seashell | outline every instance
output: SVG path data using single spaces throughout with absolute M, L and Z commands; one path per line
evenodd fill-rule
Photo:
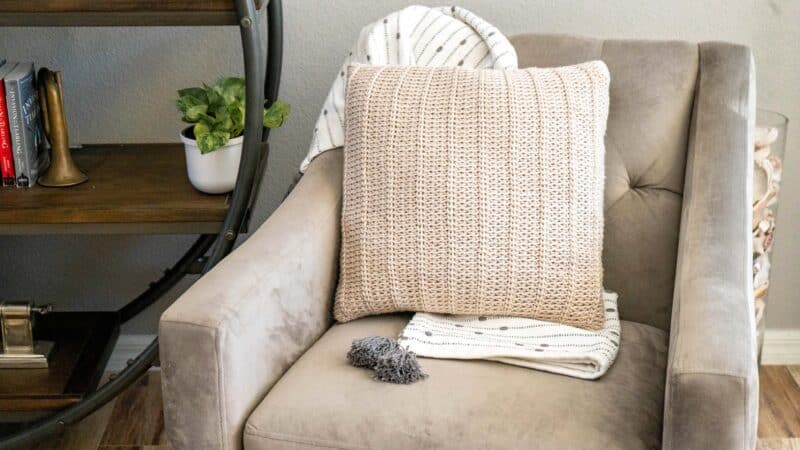
M 758 229 L 763 233 L 769 233 L 772 229 L 774 225 L 774 219 L 771 217 L 769 217 L 764 219 L 759 222 Z
M 756 298 L 755 303 L 755 318 L 757 323 L 762 321 L 764 316 L 765 308 L 766 304 L 765 303 L 765 299 L 761 298 Z M 766 290 L 763 292 L 766 293 Z
M 761 220 L 753 233 L 753 250 L 754 254 L 758 255 L 766 253 L 770 250 L 774 239 L 774 219 L 772 218 Z
M 778 135 L 778 129 L 773 127 L 756 127 L 755 132 L 755 147 L 764 147 L 769 145 L 777 139 Z
M 759 161 L 765 159 L 766 159 L 770 156 L 771 152 L 771 148 L 768 144 L 768 146 L 760 147 L 755 147 L 754 154 L 754 159 L 755 161 Z
M 771 207 L 775 206 L 778 200 L 778 196 L 780 191 L 780 185 L 774 181 L 769 187 L 769 191 L 766 197 L 767 206 Z
M 755 255 L 759 255 L 765 253 L 766 251 L 764 247 L 765 236 L 762 234 L 753 237 L 753 248 L 752 250 Z
M 764 253 L 755 258 L 753 270 L 754 270 L 754 276 L 753 283 L 754 287 L 760 287 L 764 285 L 769 282 L 770 263 L 768 255 Z
M 781 159 L 776 156 L 772 156 L 767 158 L 767 162 L 772 166 L 773 180 L 776 182 L 780 182 L 782 173 L 782 163 Z
M 754 255 L 759 255 L 765 253 L 764 243 L 766 237 L 765 234 L 757 230 L 754 234 L 753 239 L 753 246 L 752 250 Z
M 774 233 L 769 233 L 764 236 L 762 246 L 765 254 L 771 250 L 772 245 L 774 241 Z
M 766 158 L 761 160 L 755 161 L 753 173 L 753 192 L 754 202 L 758 203 L 760 201 L 768 194 L 772 183 L 773 183 L 773 166 Z
M 753 214 L 753 223 L 752 230 L 754 235 L 758 233 L 764 231 L 761 231 L 762 222 L 767 221 L 773 225 L 769 228 L 770 233 L 774 227 L 775 218 L 772 210 L 764 205 L 760 205 L 760 207 L 754 209 Z
M 763 299 L 765 296 L 767 292 L 770 283 L 766 283 L 766 284 L 759 287 L 754 290 L 754 297 L 757 299 L 762 300 L 761 302 L 763 305 Z
M 759 208 L 754 208 L 753 215 L 753 224 L 752 229 L 754 232 L 757 231 L 760 222 L 766 219 L 772 215 L 774 215 L 770 209 L 765 207 L 761 207 Z
M 753 208 L 753 214 L 754 214 L 752 227 L 754 231 L 764 214 L 767 214 L 762 210 L 768 209 L 769 203 L 772 199 L 775 194 L 776 196 L 776 191 L 770 191 L 767 196 L 759 201 Z M 758 220 L 755 218 L 758 217 Z

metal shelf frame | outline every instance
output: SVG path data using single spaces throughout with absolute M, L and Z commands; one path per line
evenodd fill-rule
M 237 180 L 223 225 L 218 234 L 202 234 L 186 253 L 158 280 L 154 282 L 142 293 L 118 311 L 122 322 L 126 322 L 153 304 L 180 281 L 186 274 L 208 272 L 232 250 L 238 235 L 246 229 L 262 176 L 267 170 L 269 130 L 262 126 L 262 101 L 247 101 L 246 109 L 244 140 Z M 281 0 L 270 0 L 267 6 L 267 48 L 265 61 L 258 14 L 253 0 L 234 0 L 243 51 L 247 99 L 264 99 L 268 106 L 277 99 L 282 65 L 283 25 Z M 158 354 L 158 341 L 156 337 L 140 355 L 129 361 L 128 366 L 107 383 L 87 395 L 80 403 L 29 424 L 15 433 L 0 438 L 0 449 L 24 448 L 41 439 L 64 430 L 68 426 L 81 420 L 111 400 L 144 374 L 152 365 Z

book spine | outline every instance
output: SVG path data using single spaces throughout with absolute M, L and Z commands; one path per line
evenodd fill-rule
M 3 80 L 0 80 L 0 177 L 2 177 L 0 184 L 3 186 L 14 186 L 16 178 L 13 159 L 6 103 L 5 90 Z
M 18 83 L 23 122 L 24 154 L 28 170 L 27 185 L 23 184 L 24 187 L 30 187 L 35 186 L 38 176 L 40 163 L 39 152 L 41 148 L 40 143 L 40 110 L 39 105 L 38 92 L 35 86 L 35 73 L 32 68 Z
M 6 79 L 5 83 L 6 97 L 6 102 L 8 113 L 8 118 L 16 176 L 16 185 L 19 187 L 27 187 L 29 184 L 29 170 L 27 163 L 23 113 L 20 89 L 18 80 L 10 80 Z

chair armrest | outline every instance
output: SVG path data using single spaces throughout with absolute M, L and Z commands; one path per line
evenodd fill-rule
M 330 151 L 317 157 L 292 193 L 265 223 L 243 244 L 191 287 L 162 315 L 159 328 L 165 422 L 171 449 L 237 449 L 242 447 L 242 434 L 246 420 L 271 387 L 297 358 L 307 350 L 328 328 L 332 321 L 330 312 L 337 275 L 340 227 L 342 151 Z
M 688 154 L 670 339 L 665 402 L 663 443 L 665 449 L 755 449 L 758 402 L 758 376 L 752 281 L 752 197 L 753 135 L 755 116 L 755 79 L 753 59 L 749 48 L 725 43 L 704 43 L 699 46 L 700 64 Z

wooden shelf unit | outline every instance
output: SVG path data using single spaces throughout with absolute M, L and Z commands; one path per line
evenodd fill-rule
M 238 23 L 233 0 L 0 0 L 0 26 L 177 26 L 232 25 Z M 259 9 L 267 0 L 255 0 L 256 9 Z
M 83 146 L 72 151 L 76 163 L 89 177 L 89 182 L 69 188 L 50 188 L 39 186 L 26 189 L 0 188 L 0 234 L 113 234 L 117 233 L 136 234 L 197 234 L 218 232 L 227 212 L 229 195 L 210 195 L 201 193 L 192 187 L 187 176 L 183 144 L 108 144 Z
M 184 276 L 211 268 L 233 249 L 237 235 L 245 229 L 260 177 L 266 166 L 268 147 L 260 123 L 245 130 L 239 180 L 234 194 L 208 195 L 195 190 L 188 181 L 183 144 L 96 144 L 72 150 L 77 165 L 90 177 L 87 183 L 66 189 L 37 186 L 28 189 L 0 188 L 0 235 L 75 234 L 192 234 L 201 236 L 173 266 L 118 311 L 52 312 L 41 317 L 34 329 L 35 338 L 55 341 L 48 369 L 0 369 L 0 448 L 27 448 L 30 444 L 86 417 L 136 380 L 157 359 L 157 343 L 151 344 L 118 373 L 114 381 L 96 388 L 118 335 L 120 324 L 141 313 L 177 284 Z M 271 102 L 277 98 L 283 47 L 282 4 L 281 0 L 0 0 L 0 27 L 161 26 L 236 25 L 241 37 L 248 98 L 256 94 Z M 259 9 L 266 9 L 267 32 L 266 59 L 261 60 L 262 46 Z M 249 102 L 248 117 L 260 117 L 261 102 Z

